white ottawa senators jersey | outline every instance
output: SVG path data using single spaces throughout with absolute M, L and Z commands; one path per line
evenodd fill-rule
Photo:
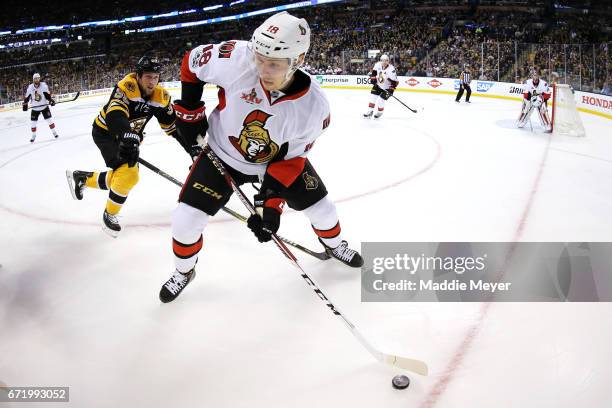
M 539 79 L 537 86 L 533 84 L 533 79 L 530 78 L 525 82 L 523 91 L 525 97 L 536 95 L 541 95 L 547 98 L 550 96 L 550 92 L 548 84 L 543 79 Z
M 198 46 L 189 53 L 189 69 L 200 81 L 219 85 L 219 104 L 209 116 L 208 143 L 214 151 L 225 163 L 244 174 L 263 176 L 269 161 L 275 157 L 283 145 L 287 143 L 287 153 L 283 156 L 285 160 L 305 156 L 315 140 L 329 124 L 330 113 L 327 98 L 317 83 L 310 80 L 310 76 L 299 70 L 295 74 L 294 82 L 302 81 L 308 85 L 296 93 L 268 92 L 263 88 L 255 65 L 253 52 L 248 48 L 246 41 L 228 41 L 223 44 Z
M 36 87 L 34 83 L 32 83 L 28 86 L 25 97 L 31 96 L 30 103 L 32 109 L 37 111 L 44 110 L 48 106 L 49 102 L 45 97 L 44 93 L 50 93 L 48 87 L 46 83 L 41 81 Z
M 373 69 L 376 73 L 377 77 L 377 83 L 379 87 L 386 90 L 390 88 L 394 88 L 398 81 L 395 67 L 391 63 L 385 68 L 382 67 L 382 63 L 380 61 L 375 64 Z

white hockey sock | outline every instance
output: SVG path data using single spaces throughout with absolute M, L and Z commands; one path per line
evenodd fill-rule
M 381 97 L 379 97 L 377 102 L 378 108 L 378 112 L 382 112 L 384 109 L 384 108 L 386 101 Z
M 32 136 L 34 137 L 36 136 L 37 122 L 35 121 L 31 121 L 31 126 Z
M 54 136 L 55 135 L 57 134 L 55 129 L 55 125 L 52 118 L 48 118 L 44 120 L 46 120 Z
M 377 95 L 371 94 L 370 95 L 370 96 L 368 108 L 368 113 L 373 112 L 374 108 L 375 108 L 375 104 L 378 97 Z
M 341 234 L 341 230 L 338 218 L 335 204 L 329 199 L 329 195 L 325 197 L 303 211 L 306 216 L 308 217 L 315 232 L 320 239 L 330 248 L 336 248 L 342 241 Z
M 173 251 L 176 270 L 185 274 L 195 266 L 199 252 L 203 244 L 202 232 L 207 224 L 209 215 L 200 210 L 183 203 L 179 203 L 172 216 Z

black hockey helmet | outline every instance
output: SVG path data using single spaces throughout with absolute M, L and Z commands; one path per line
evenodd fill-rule
M 157 58 L 147 55 L 143 55 L 145 56 L 141 57 L 136 65 L 136 71 L 139 76 L 146 72 L 156 73 L 160 73 L 161 69 L 161 65 L 157 59 Z

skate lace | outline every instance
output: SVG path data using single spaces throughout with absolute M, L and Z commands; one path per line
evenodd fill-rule
M 187 278 L 182 274 L 177 271 L 175 271 L 174 275 L 168 281 L 165 285 L 168 290 L 173 294 L 177 294 L 185 285 Z
M 75 183 L 77 187 L 81 192 L 85 189 L 86 185 L 86 177 L 81 177 L 83 178 L 73 178 L 75 179 Z
M 356 253 L 356 251 L 349 248 L 348 249 L 348 244 L 346 241 L 342 241 L 342 243 L 336 248 L 332 251 L 332 252 L 336 258 L 349 262 L 352 260 Z
M 113 224 L 118 224 L 118 217 L 109 213 L 105 213 L 105 217 Z

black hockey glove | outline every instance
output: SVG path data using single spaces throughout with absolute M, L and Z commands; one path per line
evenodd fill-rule
M 260 242 L 266 242 L 271 240 L 272 234 L 278 231 L 280 224 L 280 219 L 285 202 L 277 193 L 268 189 L 265 193 L 259 193 L 254 196 L 254 200 L 255 208 L 257 213 L 250 216 L 247 223 L 249 228 L 253 232 Z
M 53 99 L 50 99 L 49 102 L 50 106 L 54 106 L 56 103 L 57 102 Z
M 28 109 L 28 105 L 27 103 L 23 103 L 22 107 L 23 111 L 27 111 Z
M 175 137 L 190 156 L 194 159 L 198 156 L 202 149 L 198 146 L 197 137 L 199 136 L 204 137 L 208 128 L 208 124 L 205 112 L 204 102 L 199 101 L 194 105 L 189 105 L 180 100 L 176 100 L 173 105 L 174 110 L 176 114 L 176 120 L 177 136 Z
M 201 145 L 196 144 L 192 146 L 191 146 L 189 151 L 188 152 L 192 158 L 192 159 L 194 162 L 201 153 L 202 153 L 203 149 Z
M 139 155 L 139 150 L 140 138 L 138 134 L 129 131 L 123 133 L 119 138 L 119 143 L 118 158 L 123 161 L 127 162 L 128 167 L 133 167 L 136 163 L 138 159 Z

